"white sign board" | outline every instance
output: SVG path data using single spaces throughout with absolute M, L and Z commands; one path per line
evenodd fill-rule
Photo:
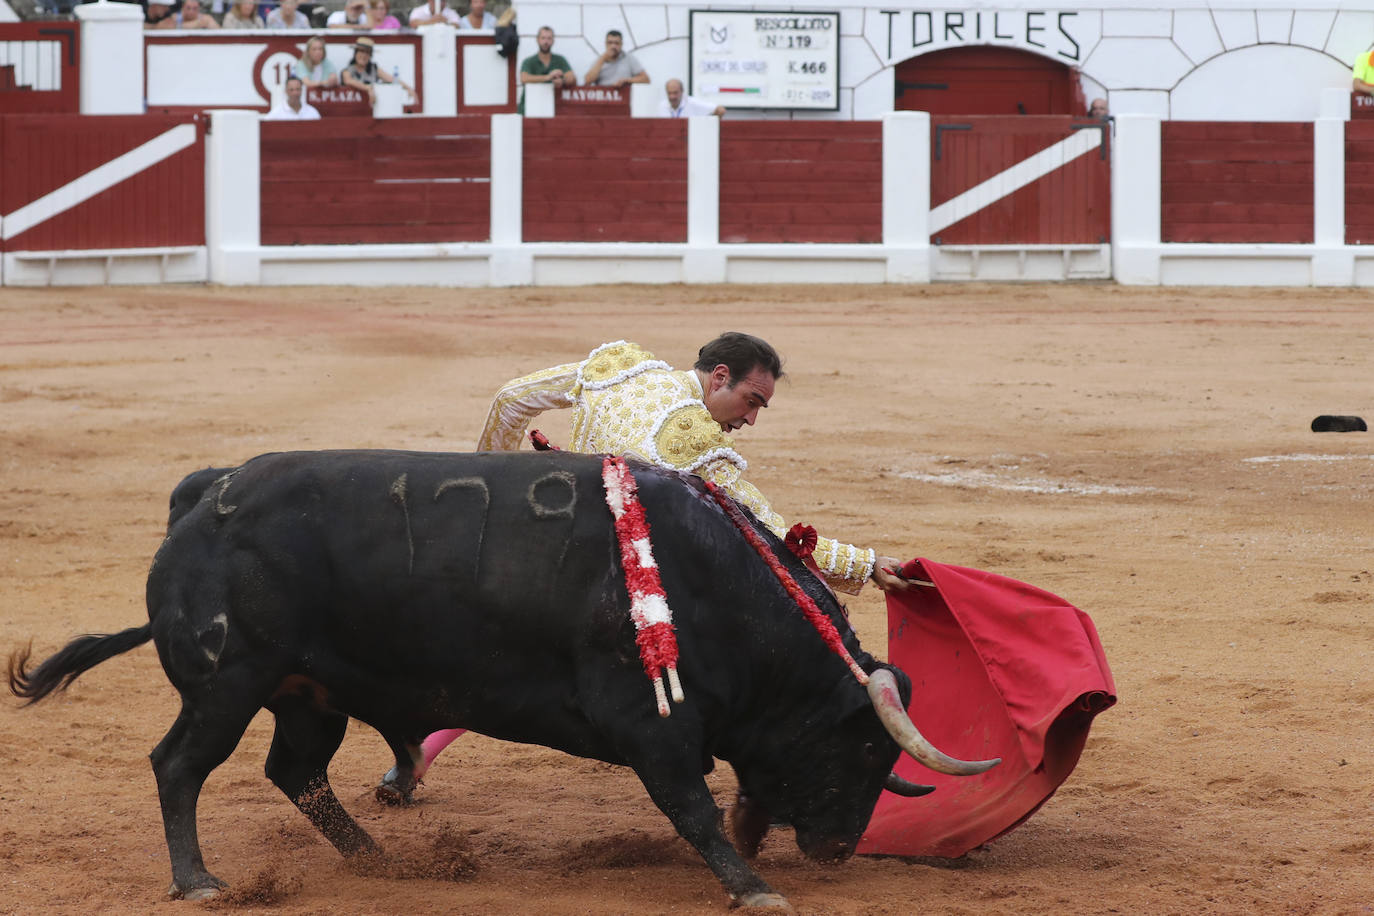
M 693 10 L 689 13 L 690 47 L 689 94 L 706 103 L 738 109 L 767 109 L 838 110 L 840 24 L 838 12 L 760 12 Z

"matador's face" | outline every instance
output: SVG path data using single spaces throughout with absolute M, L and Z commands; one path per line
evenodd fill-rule
M 715 367 L 709 375 L 702 399 L 714 419 L 720 424 L 723 431 L 730 432 L 755 423 L 760 409 L 767 407 L 775 389 L 775 378 L 764 368 L 758 367 L 732 384 L 728 367 L 722 364 Z

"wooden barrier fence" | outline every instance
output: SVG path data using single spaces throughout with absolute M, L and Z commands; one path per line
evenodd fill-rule
M 1255 122 L 1195 122 L 1165 121 L 1162 126 L 1162 193 L 1161 234 L 1163 242 L 1258 243 L 1312 243 L 1314 238 L 1313 205 L 1314 156 L 1313 129 L 1311 123 Z
M 335 118 L 310 122 L 266 121 L 261 124 L 261 242 L 270 245 L 484 241 L 490 237 L 490 117 L 476 115 L 451 118 Z
M 1345 218 L 1346 226 L 1345 243 L 1351 245 L 1374 244 L 1374 120 L 1353 120 L 1347 123 L 1344 148 L 1345 162 Z
M 687 122 L 680 120 L 585 117 L 524 120 L 523 126 L 523 239 L 527 242 L 685 242 L 687 237 Z
M 806 242 L 811 243 L 878 243 L 882 241 L 882 131 L 880 122 L 846 121 L 794 121 L 726 120 L 721 125 L 720 154 L 720 240 L 724 243 Z
M 0 214 L 5 215 L 0 250 L 13 251 L 145 248 L 205 245 L 205 192 L 204 120 L 197 116 L 136 116 L 0 115 Z

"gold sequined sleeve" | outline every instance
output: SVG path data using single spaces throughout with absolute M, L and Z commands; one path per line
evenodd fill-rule
M 876 557 L 874 550 L 860 548 L 820 536 L 812 557 L 833 589 L 848 594 L 858 594 L 872 572 Z M 761 492 L 744 478 L 738 464 L 728 458 L 721 457 L 704 464 L 693 473 L 718 485 L 747 508 L 775 534 L 781 538 L 785 537 L 789 526 L 779 514 L 773 510 Z
M 533 418 L 546 410 L 573 407 L 576 402 L 575 393 L 579 363 L 572 363 L 539 371 L 511 381 L 501 388 L 494 399 L 477 445 L 477 451 L 512 451 L 520 448 L 527 428 Z

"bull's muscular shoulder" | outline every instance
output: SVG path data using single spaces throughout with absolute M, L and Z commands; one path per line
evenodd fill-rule
M 578 380 L 582 388 L 589 390 L 597 390 L 618 384 L 643 372 L 653 369 L 671 370 L 669 365 L 635 343 L 622 340 L 604 344 L 593 350 L 578 369 Z

